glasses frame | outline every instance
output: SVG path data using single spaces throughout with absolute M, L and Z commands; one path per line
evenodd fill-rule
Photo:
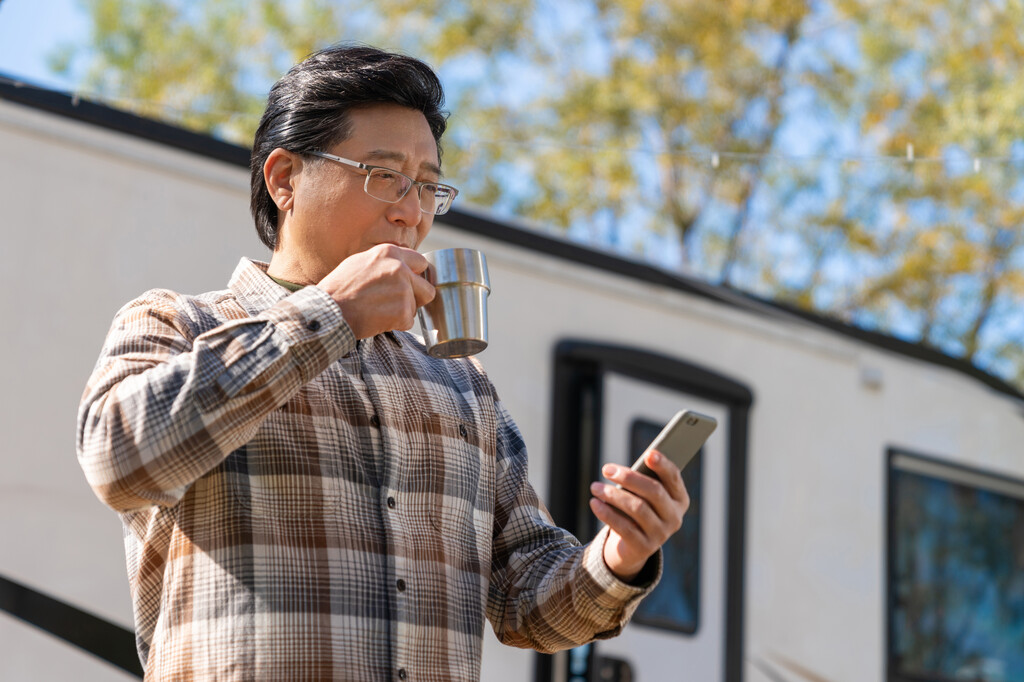
M 429 181 L 418 181 L 405 174 L 385 166 L 370 165 L 321 151 L 309 151 L 308 154 L 322 158 L 365 172 L 366 178 L 363 188 L 365 193 L 372 198 L 388 203 L 399 203 L 415 185 L 417 197 L 420 201 L 421 212 L 428 215 L 442 215 L 447 213 L 459 192 L 458 188 L 442 183 Z M 394 202 L 371 194 L 368 187 L 372 172 L 378 169 L 406 178 L 410 183 L 404 192 Z M 429 211 L 422 208 L 422 190 L 425 185 L 445 188 L 450 191 L 450 198 L 445 202 L 439 205 L 435 211 Z

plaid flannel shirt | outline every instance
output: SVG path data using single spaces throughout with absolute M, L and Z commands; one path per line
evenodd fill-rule
M 84 395 L 78 417 L 78 457 L 91 487 L 122 519 L 140 657 L 149 679 L 386 680 L 471 680 L 479 678 L 484 616 L 504 643 L 551 652 L 618 633 L 660 573 L 660 555 L 648 563 L 643 588 L 617 581 L 602 560 L 603 533 L 587 548 L 553 523 L 528 481 L 526 452 L 521 436 L 478 363 L 472 359 L 441 361 L 428 356 L 415 336 L 392 332 L 357 343 L 334 300 L 316 286 L 289 293 L 266 276 L 266 265 L 242 259 L 226 290 L 191 297 L 155 289 L 125 306 L 116 317 Z

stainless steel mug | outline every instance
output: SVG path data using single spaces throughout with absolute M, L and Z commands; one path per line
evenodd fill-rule
M 487 347 L 487 299 L 490 287 L 485 256 L 479 251 L 466 248 L 451 248 L 424 253 L 429 265 L 424 275 L 436 288 L 435 298 L 417 311 L 428 354 L 438 358 L 459 358 L 479 353 Z

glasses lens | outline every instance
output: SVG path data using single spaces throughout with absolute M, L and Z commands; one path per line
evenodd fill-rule
M 438 207 L 444 203 L 444 190 L 437 185 L 433 184 L 425 184 L 420 187 L 420 198 L 421 210 L 426 213 L 432 214 L 436 214 Z
M 451 204 L 455 194 L 452 188 L 442 185 L 433 185 L 427 184 L 422 187 L 420 196 L 421 202 L 421 208 L 423 212 L 435 215 L 440 215 L 446 213 Z
M 365 185 L 365 191 L 372 197 L 390 203 L 395 203 L 403 199 L 413 184 L 412 179 L 398 172 L 383 168 L 374 168 L 368 173 Z M 444 185 L 426 183 L 418 186 L 421 210 L 427 214 L 440 215 L 447 212 L 457 192 L 454 188 Z
M 394 203 L 401 200 L 408 191 L 411 185 L 411 180 L 406 176 L 397 172 L 382 168 L 375 168 L 368 174 L 365 188 L 366 192 L 373 197 L 387 202 Z

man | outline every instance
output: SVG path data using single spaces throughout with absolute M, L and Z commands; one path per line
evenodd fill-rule
M 364 47 L 335 47 L 310 56 L 272 88 L 252 154 L 252 208 L 260 238 L 273 250 L 269 265 L 242 259 L 226 290 L 191 297 L 160 289 L 148 292 L 118 312 L 84 396 L 79 413 L 78 452 L 86 476 L 99 497 L 122 515 L 140 655 L 148 679 L 387 680 L 471 680 L 479 677 L 484 616 L 504 643 L 551 652 L 618 633 L 660 572 L 659 546 L 679 527 L 688 499 L 677 468 L 658 455 L 648 461 L 663 483 L 615 465 L 604 472 L 614 485 L 594 483 L 592 509 L 607 526 L 587 548 L 553 524 L 528 482 L 524 441 L 477 361 L 431 359 L 409 329 L 416 309 L 434 296 L 418 246 L 457 192 L 440 181 L 440 139 L 446 127 L 441 86 L 432 70 L 417 60 Z

